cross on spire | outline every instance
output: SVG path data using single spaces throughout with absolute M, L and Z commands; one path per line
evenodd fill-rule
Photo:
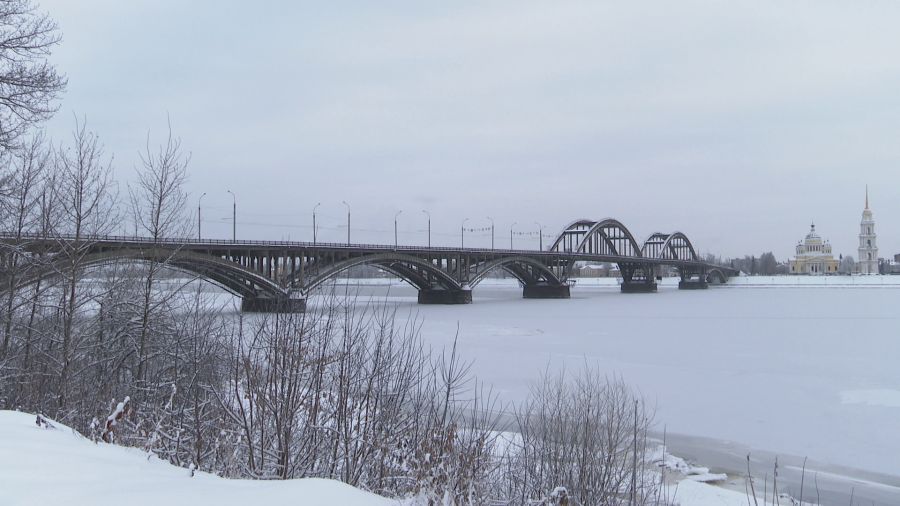
M 868 189 L 868 185 L 866 185 L 866 190 L 865 205 L 865 209 L 869 210 L 869 206 Z

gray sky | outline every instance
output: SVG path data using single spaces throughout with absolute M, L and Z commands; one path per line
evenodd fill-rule
M 130 179 L 147 134 L 163 141 L 167 115 L 192 156 L 190 175 L 191 206 L 204 191 L 204 237 L 230 236 L 231 188 L 238 196 L 238 238 L 311 239 L 311 210 L 319 201 L 319 240 L 345 240 L 345 199 L 352 206 L 353 242 L 393 242 L 393 215 L 400 209 L 400 243 L 425 243 L 425 208 L 433 214 L 433 243 L 458 244 L 461 219 L 478 228 L 496 220 L 498 245 L 508 245 L 510 223 L 523 232 L 539 220 L 550 234 L 575 218 L 617 217 L 641 240 L 654 231 L 683 230 L 700 250 L 732 255 L 771 250 L 784 260 L 815 219 L 819 232 L 834 243 L 835 252 L 855 255 L 865 187 L 868 182 L 883 257 L 900 251 L 900 4 L 894 1 L 548 2 L 310 2 L 45 0 L 40 3 L 59 22 L 65 39 L 52 58 L 70 80 L 59 114 L 48 125 L 56 139 L 71 131 L 74 114 L 85 115 L 112 154 L 120 180 Z M 490 245 L 489 234 L 470 234 L 466 245 Z M 517 247 L 538 241 L 520 238 Z

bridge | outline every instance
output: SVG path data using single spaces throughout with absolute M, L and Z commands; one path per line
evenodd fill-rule
M 304 311 L 307 296 L 318 287 L 354 266 L 371 265 L 397 276 L 417 289 L 419 304 L 463 304 L 472 302 L 472 289 L 492 271 L 502 268 L 521 282 L 524 298 L 569 298 L 570 280 L 577 265 L 585 263 L 617 264 L 621 273 L 621 292 L 632 293 L 657 291 L 657 275 L 664 266 L 674 267 L 680 276 L 679 289 L 706 288 L 710 282 L 723 283 L 737 273 L 734 269 L 701 261 L 688 237 L 681 233 L 655 233 L 640 244 L 623 224 L 613 218 L 597 221 L 582 219 L 567 225 L 548 249 L 534 250 L 398 246 L 279 241 L 164 239 L 119 236 L 77 237 L 64 235 L 49 237 L 0 235 L 0 242 L 7 253 L 11 251 L 44 259 L 38 266 L 16 275 L 16 286 L 23 286 L 60 275 L 71 263 L 65 252 L 78 251 L 82 268 L 110 265 L 124 261 L 154 262 L 198 276 L 242 298 L 242 310 L 250 312 Z M 1 273 L 0 282 L 8 286 L 11 273 Z

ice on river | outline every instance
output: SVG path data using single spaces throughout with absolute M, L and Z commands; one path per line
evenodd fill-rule
M 474 304 L 461 306 L 416 306 L 414 290 L 405 286 L 360 286 L 363 295 L 380 296 L 423 319 L 423 337 L 436 348 L 451 344 L 459 325 L 459 348 L 465 356 L 475 361 L 473 371 L 507 401 L 519 401 L 547 367 L 577 369 L 586 362 L 623 377 L 656 405 L 656 419 L 671 432 L 735 441 L 751 447 L 900 476 L 900 350 L 900 288 L 866 287 L 753 288 L 747 287 L 686 291 L 663 285 L 657 294 L 620 294 L 614 286 L 574 286 L 569 300 L 525 300 L 516 284 L 492 281 L 474 288 Z

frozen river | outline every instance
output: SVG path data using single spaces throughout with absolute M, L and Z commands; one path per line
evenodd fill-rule
M 517 285 L 491 280 L 474 289 L 474 304 L 461 306 L 418 306 L 413 289 L 404 285 L 360 287 L 361 294 L 399 305 L 401 317 L 413 312 L 422 319 L 424 340 L 437 348 L 451 344 L 459 325 L 459 347 L 464 356 L 474 361 L 474 374 L 491 384 L 504 401 L 517 401 L 527 395 L 529 385 L 547 368 L 579 369 L 586 362 L 621 377 L 640 391 L 656 409 L 656 421 L 670 432 L 737 442 L 750 448 L 809 457 L 814 460 L 900 476 L 900 288 L 746 287 L 685 291 L 663 286 L 657 294 L 620 294 L 616 287 L 575 286 L 569 300 L 524 300 Z

